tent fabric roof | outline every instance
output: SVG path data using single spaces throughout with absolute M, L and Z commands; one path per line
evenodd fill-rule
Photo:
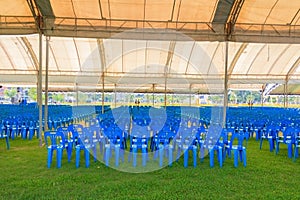
M 113 37 L 117 33 L 132 29 L 144 30 L 128 36 L 132 39 L 142 38 L 143 39 L 162 39 L 152 34 L 153 30 L 170 29 L 181 32 L 198 41 L 223 41 L 227 40 L 241 42 L 267 42 L 300 43 L 300 4 L 299 0 L 289 0 L 288 4 L 285 0 L 196 0 L 166 0 L 162 1 L 156 0 L 147 1 L 143 0 L 91 0 L 87 1 L 77 0 L 4 0 L 0 2 L 0 34 L 14 34 L 37 33 L 41 30 L 44 35 L 53 36 L 105 38 Z
M 71 90 L 75 87 L 89 88 L 93 90 L 101 90 L 104 83 L 106 91 L 127 91 L 158 92 L 167 90 L 171 92 L 183 93 L 190 92 L 195 93 L 222 92 L 224 88 L 225 68 L 227 62 L 228 81 L 230 89 L 250 89 L 261 90 L 269 83 L 283 84 L 287 82 L 297 83 L 300 77 L 300 0 L 292 0 L 288 2 L 284 0 L 215 0 L 208 1 L 200 0 L 166 0 L 162 1 L 156 0 L 149 1 L 133 0 L 96 0 L 85 1 L 79 0 L 17 0 L 11 1 L 5 0 L 0 2 L 0 51 L 0 84 L 36 85 L 39 65 L 39 33 L 43 34 L 43 69 L 45 75 L 46 55 L 46 37 L 50 37 L 49 46 L 49 82 L 50 88 L 65 88 Z M 228 63 L 226 59 L 226 42 L 228 42 Z

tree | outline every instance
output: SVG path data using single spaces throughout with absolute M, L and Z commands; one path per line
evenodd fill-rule
M 237 97 L 234 91 L 231 91 L 230 95 L 229 96 L 229 101 L 234 104 L 237 104 Z
M 84 92 L 79 92 L 78 95 L 78 103 L 82 103 L 86 102 L 87 98 L 88 100 L 87 94 L 83 93 Z
M 61 104 L 64 100 L 64 95 L 62 94 L 52 94 L 52 98 L 56 103 L 60 102 Z
M 7 89 L 4 91 L 4 95 L 10 99 L 13 104 L 15 100 L 16 99 L 14 99 L 17 93 L 17 92 L 16 88 L 9 88 L 11 89 Z
M 34 86 L 33 88 L 29 88 L 28 93 L 29 98 L 34 101 L 37 101 L 37 90 Z

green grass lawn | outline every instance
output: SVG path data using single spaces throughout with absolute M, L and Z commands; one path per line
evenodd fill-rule
M 107 167 L 100 162 L 94 163 L 91 158 L 91 164 L 90 168 L 85 168 L 83 156 L 80 168 L 76 169 L 74 155 L 70 164 L 67 161 L 65 153 L 62 164 L 62 168 L 57 169 L 54 162 L 50 170 L 46 166 L 46 158 L 47 156 L 46 147 L 38 147 L 38 140 L 27 141 L 19 138 L 11 142 L 11 149 L 6 151 L 5 141 L 0 139 L 0 182 L 1 188 L 0 199 L 243 199 L 300 199 L 300 157 L 295 163 L 287 157 L 287 148 L 283 144 L 278 155 L 269 151 L 267 142 L 265 142 L 262 150 L 259 150 L 259 143 L 253 139 L 248 142 L 247 153 L 247 166 L 246 168 L 239 164 L 238 168 L 233 168 L 233 159 L 226 159 L 222 169 L 217 165 L 213 168 L 209 168 L 209 159 L 206 157 L 203 163 L 198 162 L 198 166 L 194 168 L 191 162 L 189 168 L 184 168 L 182 158 L 171 167 L 167 167 L 153 172 L 136 174 L 123 172 Z

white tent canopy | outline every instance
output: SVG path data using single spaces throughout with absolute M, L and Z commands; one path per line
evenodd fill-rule
M 274 0 L 196 0 L 166 0 L 162 1 L 158 0 L 91 0 L 87 1 L 77 0 L 16 0 L 12 1 L 6 0 L 0 1 L 0 20 L 1 26 L 0 33 L 5 34 L 15 34 L 36 33 L 41 29 L 45 35 L 54 36 L 105 38 L 109 38 L 118 33 L 131 29 L 143 29 L 142 34 L 134 34 L 132 35 L 131 39 L 137 39 L 137 35 L 141 38 L 147 39 L 161 39 L 150 31 L 159 29 L 170 29 L 179 31 L 196 40 L 213 41 L 217 40 L 222 41 L 227 40 L 241 42 L 266 42 L 299 43 L 300 29 L 300 12 L 299 14 L 300 2 L 296 0 Z
M 168 87 L 177 92 L 191 88 L 194 93 L 205 93 L 209 89 L 214 89 L 213 83 L 223 84 L 225 64 L 225 42 L 170 41 L 140 40 L 103 39 L 66 38 L 51 37 L 49 43 L 49 88 L 64 87 L 72 89 L 75 85 L 90 86 L 96 90 L 100 88 L 104 80 L 106 90 L 125 89 L 124 85 L 135 87 L 147 91 L 152 91 L 152 85 L 164 85 L 166 80 Z M 287 77 L 294 82 L 300 79 L 299 61 L 300 44 L 288 44 L 274 43 L 270 44 L 258 43 L 246 43 L 228 42 L 228 66 L 229 88 L 250 87 L 261 91 L 263 84 L 274 83 L 284 84 Z M 1 72 L 0 79 L 2 84 L 33 85 L 37 84 L 39 35 L 30 35 L 28 36 L 18 36 L 0 37 L 0 68 Z M 44 66 L 46 56 L 42 55 Z M 45 36 L 43 42 L 45 43 Z
M 121 91 L 196 93 L 222 93 L 224 89 L 224 79 L 228 77 L 228 89 L 248 89 L 263 90 L 266 84 L 271 83 L 284 84 L 290 82 L 297 84 L 300 77 L 300 1 L 294 0 L 287 2 L 283 0 L 215 0 L 208 1 L 180 0 L 149 1 L 131 0 L 92 0 L 88 1 L 74 0 L 19 0 L 11 1 L 5 0 L 0 2 L 0 34 L 5 35 L 0 38 L 0 84 L 34 85 L 38 82 L 39 59 L 39 32 L 43 35 L 42 46 L 45 50 L 46 37 L 50 37 L 49 44 L 49 89 L 61 89 L 72 90 L 76 88 L 88 88 L 92 90 Z M 42 65 L 46 66 L 46 55 L 43 49 Z M 45 67 L 43 67 L 43 75 L 45 75 Z M 225 50 L 228 42 L 228 51 Z

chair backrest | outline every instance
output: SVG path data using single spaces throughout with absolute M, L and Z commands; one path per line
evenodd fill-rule
M 55 148 L 59 145 L 61 145 L 63 149 L 64 147 L 65 149 L 65 136 L 63 132 L 59 131 L 46 131 L 44 134 L 44 138 L 46 145 L 46 147 L 51 146 Z
M 93 143 L 93 139 L 94 133 L 88 128 L 85 127 L 81 130 L 83 131 L 79 133 L 78 136 L 78 143 L 81 145 L 86 145 L 91 144 Z
M 229 144 L 229 140 L 228 137 L 229 139 L 228 133 L 229 133 L 227 129 L 225 128 L 223 128 L 220 136 L 218 140 L 217 144 L 223 146 L 223 145 L 227 145 Z
M 148 137 L 145 135 L 141 135 L 143 136 L 135 137 L 137 136 L 132 136 L 130 139 L 130 144 L 132 148 L 132 145 L 137 145 L 137 147 L 138 149 L 143 147 L 143 145 L 149 146 L 148 145 Z
M 76 141 L 81 133 L 83 132 L 83 127 L 84 129 L 83 125 L 79 124 L 71 124 L 68 126 L 68 130 L 71 134 L 71 136 L 70 136 L 73 141 Z
M 0 124 L 0 138 L 3 138 L 8 137 L 7 133 L 6 132 L 5 126 L 2 124 Z
M 300 143 L 300 129 L 297 129 L 295 132 L 294 136 L 295 144 L 295 145 L 299 145 Z
M 243 143 L 248 141 L 249 137 L 249 135 L 247 133 L 243 132 L 236 132 L 232 134 L 230 141 L 230 148 L 232 148 L 232 145 L 236 145 L 239 147 L 237 148 L 242 148 L 244 146 L 247 146 L 247 142 L 246 145 L 243 145 L 245 144 Z
M 68 127 L 61 127 L 63 126 L 59 127 L 58 126 L 57 131 L 63 132 L 65 137 L 65 139 L 66 141 L 70 139 L 71 139 L 71 135 L 72 135 L 69 130 Z
M 283 131 L 283 141 L 286 142 L 290 140 L 292 140 L 293 142 L 296 131 L 297 132 L 296 128 L 292 127 L 289 127 L 284 130 L 286 131 Z

